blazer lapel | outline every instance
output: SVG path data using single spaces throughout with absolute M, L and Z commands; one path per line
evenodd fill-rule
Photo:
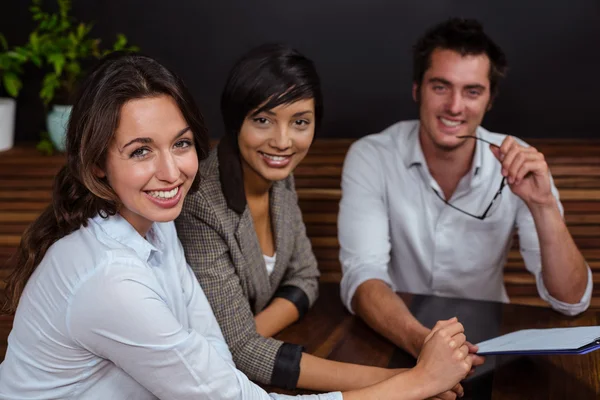
M 252 283 L 252 287 L 248 289 L 252 292 L 248 293 L 256 300 L 252 306 L 254 313 L 256 313 L 263 309 L 270 299 L 271 289 L 269 280 L 266 269 L 265 263 L 255 230 L 253 224 L 253 221 L 248 206 L 241 215 L 235 236 L 245 261 L 245 267 L 247 270 L 247 279 Z M 244 278 L 240 277 L 241 281 Z
M 271 287 L 278 287 L 285 273 L 293 248 L 293 224 L 291 220 L 291 213 L 289 209 L 291 199 L 288 198 L 289 194 L 285 187 L 285 181 L 279 181 L 274 183 L 271 190 L 270 203 L 270 209 L 272 225 L 275 240 L 276 260 L 275 266 L 273 271 L 269 278 Z

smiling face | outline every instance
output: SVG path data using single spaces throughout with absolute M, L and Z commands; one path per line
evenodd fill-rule
M 425 72 L 420 87 L 413 83 L 413 98 L 419 103 L 420 123 L 420 134 L 421 142 L 426 146 L 448 151 L 459 147 L 469 139 L 456 138 L 463 135 L 474 135 L 486 112 L 490 107 L 490 83 L 489 79 L 490 65 L 489 59 L 485 54 L 477 55 L 463 55 L 452 50 L 436 49 L 431 53 L 430 66 Z
M 192 134 L 177 104 L 170 96 L 162 96 L 132 100 L 122 105 L 119 123 L 113 141 L 108 148 L 105 170 L 97 172 L 100 177 L 106 176 L 108 182 L 123 204 L 119 212 L 143 237 L 154 222 L 165 222 L 174 220 L 180 213 L 184 198 L 192 184 L 198 168 L 198 161 Z
M 315 108 L 313 99 L 302 99 L 289 104 L 282 104 L 270 110 L 263 111 L 257 114 L 251 112 L 244 121 L 240 130 L 238 141 L 245 176 L 254 175 L 264 181 L 271 182 L 286 179 L 297 165 L 306 155 L 312 142 L 315 131 Z

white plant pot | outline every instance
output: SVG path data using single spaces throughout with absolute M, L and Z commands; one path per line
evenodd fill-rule
M 14 144 L 15 128 L 16 106 L 16 101 L 12 98 L 0 98 L 0 151 L 10 150 Z

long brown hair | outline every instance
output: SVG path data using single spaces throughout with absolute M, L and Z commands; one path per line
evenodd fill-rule
M 17 251 L 8 262 L 8 267 L 14 270 L 6 281 L 6 302 L 3 310 L 6 314 L 15 312 L 20 297 L 28 280 L 52 244 L 88 223 L 88 219 L 100 215 L 104 217 L 117 213 L 121 203 L 105 178 L 99 178 L 94 172 L 97 168 L 104 169 L 107 151 L 112 141 L 119 122 L 120 111 L 123 105 L 130 100 L 161 95 L 171 96 L 177 103 L 193 134 L 199 161 L 208 155 L 209 143 L 203 117 L 183 82 L 172 72 L 151 58 L 145 56 L 121 53 L 112 55 L 100 61 L 83 83 L 74 104 L 67 129 L 66 142 L 67 162 L 55 178 L 51 203 L 23 234 Z M 198 173 L 190 191 L 197 190 L 200 178 Z

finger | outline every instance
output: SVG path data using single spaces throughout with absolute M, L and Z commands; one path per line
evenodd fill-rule
M 499 146 L 493 145 L 490 144 L 489 147 L 492 153 L 496 158 L 498 161 L 502 162 L 502 154 Z
M 479 349 L 480 348 L 476 345 L 475 345 L 468 341 L 465 341 L 465 343 L 469 348 L 469 352 L 472 353 L 477 353 L 477 352 Z
M 519 155 L 523 152 L 523 148 L 521 147 L 515 142 L 512 145 L 504 155 L 502 163 L 502 175 L 508 177 L 512 166 Z
M 469 358 L 471 358 L 472 366 L 475 367 L 479 366 L 484 364 L 486 360 L 486 357 L 475 354 L 469 353 Z
M 431 336 L 436 332 L 441 329 L 453 323 L 457 322 L 457 317 L 453 317 L 447 320 L 439 320 L 433 328 L 431 332 L 430 331 L 430 336 Z
M 519 184 L 527 175 L 527 174 L 532 173 L 539 176 L 546 176 L 548 169 L 546 162 L 542 160 L 537 156 L 536 159 L 527 161 L 521 165 L 519 169 L 515 175 L 515 184 Z
M 450 341 L 449 344 L 452 349 L 458 348 L 465 344 L 466 337 L 464 333 L 460 333 L 453 336 Z
M 514 157 L 510 166 L 504 168 L 507 170 L 507 177 L 508 183 L 512 185 L 516 182 L 516 175 L 523 164 L 529 161 L 529 157 L 525 152 L 519 151 Z
M 511 169 L 513 169 L 516 161 L 521 155 L 525 155 L 526 157 L 531 154 L 536 154 L 538 153 L 535 148 L 527 147 L 522 146 L 515 141 L 507 149 L 507 153 L 503 155 L 501 163 L 502 163 L 502 175 L 508 177 L 510 173 Z
M 459 322 L 455 322 L 453 323 L 440 329 L 438 332 L 442 337 L 446 337 L 450 338 L 454 336 L 459 333 L 463 333 L 464 331 L 464 326 Z
M 468 348 L 466 345 L 464 345 L 454 351 L 454 356 L 456 360 L 462 360 L 469 357 L 466 357 L 469 355 Z M 472 365 L 472 360 L 471 363 Z
M 457 394 L 452 391 L 447 391 L 436 395 L 436 399 L 437 398 L 441 400 L 452 400 L 456 399 L 457 395 Z
M 543 157 L 542 153 L 521 152 L 517 157 L 511 166 L 509 172 L 508 176 L 512 178 L 512 182 L 511 184 L 519 182 L 517 179 L 518 174 L 523 165 L 528 162 L 538 162 L 542 161 Z
M 463 361 L 467 374 L 472 368 L 473 364 L 473 360 L 474 356 L 472 355 L 467 354 Z
M 458 383 L 450 390 L 455 393 L 460 397 L 462 397 L 464 394 L 464 390 L 461 384 L 459 383 Z
M 486 359 L 484 356 L 480 356 L 475 354 L 470 353 L 470 354 L 472 358 L 472 363 L 473 367 L 476 367 L 484 364 Z
M 503 160 L 511 147 L 516 143 L 513 137 L 511 136 L 507 136 L 502 143 L 500 147 L 501 155 L 501 159 Z

